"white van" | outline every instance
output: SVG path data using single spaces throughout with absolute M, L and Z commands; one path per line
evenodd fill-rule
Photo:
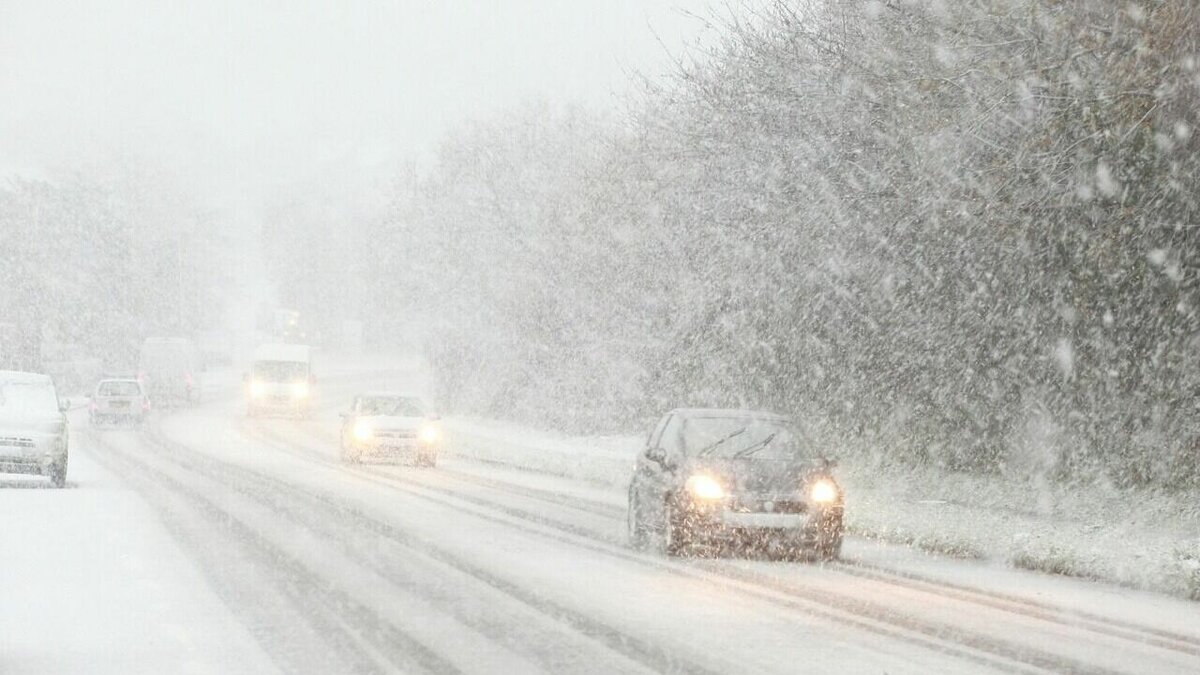
M 262 414 L 285 414 L 307 416 L 311 413 L 316 383 L 312 368 L 311 347 L 303 345 L 271 343 L 261 345 L 255 350 L 250 370 L 245 376 L 246 390 L 247 416 L 254 416 Z

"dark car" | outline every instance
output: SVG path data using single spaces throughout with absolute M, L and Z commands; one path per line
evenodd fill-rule
M 669 555 L 679 555 L 702 547 L 759 550 L 781 557 L 813 557 L 828 560 L 838 557 L 843 539 L 844 494 L 832 474 L 832 462 L 818 454 L 788 418 L 775 414 L 743 410 L 681 409 L 668 413 L 659 421 L 638 458 L 628 497 L 628 522 L 630 541 L 636 548 L 654 547 Z

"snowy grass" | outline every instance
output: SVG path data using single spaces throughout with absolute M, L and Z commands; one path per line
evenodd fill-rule
M 915 469 L 843 459 L 838 474 L 848 494 L 847 527 L 851 533 L 954 557 L 1003 561 L 1012 567 L 1113 583 L 1200 601 L 1200 495 L 1149 491 L 1127 491 L 1103 484 L 1056 485 L 1037 476 L 980 476 L 949 472 L 933 467 Z M 581 437 L 534 430 L 515 424 L 482 419 L 458 418 L 445 420 L 451 451 L 472 458 L 576 479 L 614 491 L 626 490 L 642 436 Z
M 1120 490 L 1106 484 L 1055 485 L 1038 477 L 980 476 L 951 473 L 932 468 L 906 470 L 895 467 L 843 465 L 842 475 L 849 497 L 847 523 L 854 533 L 946 554 L 1006 561 L 1009 566 L 1066 576 L 1103 581 L 1200 600 L 1200 495 L 1149 491 Z

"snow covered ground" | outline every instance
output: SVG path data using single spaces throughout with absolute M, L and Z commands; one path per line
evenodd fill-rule
M 624 487 L 639 438 L 578 439 L 482 420 L 447 419 L 452 448 L 434 470 L 399 464 L 343 465 L 338 459 L 338 414 L 356 390 L 421 387 L 420 376 L 400 364 L 381 370 L 330 369 L 321 373 L 321 407 L 313 420 L 245 418 L 234 377 L 199 407 L 160 414 L 142 430 L 92 430 L 78 423 L 69 490 L 21 489 L 37 480 L 8 480 L 0 495 L 23 518 L 0 537 L 5 588 L 0 616 L 0 672 L 14 672 L 479 672 L 796 672 L 798 667 L 836 672 L 1195 672 L 1200 665 L 1200 604 L 1124 588 L 1014 569 L 1000 559 L 962 560 L 870 538 L 850 537 L 841 562 L 821 565 L 746 559 L 665 559 L 629 550 L 624 539 Z
M 218 598 L 163 518 L 132 487 L 93 460 L 96 449 L 81 435 L 75 436 L 67 490 L 48 489 L 48 481 L 39 477 L 0 476 L 0 510 L 5 516 L 0 536 L 0 673 L 121 673 L 144 672 L 216 673 L 267 673 L 275 669 L 244 626 Z
M 853 533 L 890 542 L 911 544 L 928 551 L 1099 580 L 1200 600 L 1200 495 L 1133 493 L 1097 486 L 1058 488 L 1042 482 L 1024 482 L 934 471 L 907 471 L 843 463 L 838 475 L 848 490 L 848 526 Z M 491 420 L 459 418 L 446 420 L 454 452 L 476 459 L 528 468 L 591 482 L 624 493 L 633 467 L 633 456 L 645 444 L 642 436 L 574 437 Z

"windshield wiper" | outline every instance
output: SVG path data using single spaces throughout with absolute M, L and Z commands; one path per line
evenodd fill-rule
M 741 458 L 746 457 L 766 447 L 773 439 L 776 435 L 777 432 L 773 432 L 763 439 L 744 448 L 734 453 L 733 458 Z
M 745 432 L 748 428 L 744 427 L 712 443 L 696 452 L 696 456 L 703 456 L 717 447 L 729 440 Z

